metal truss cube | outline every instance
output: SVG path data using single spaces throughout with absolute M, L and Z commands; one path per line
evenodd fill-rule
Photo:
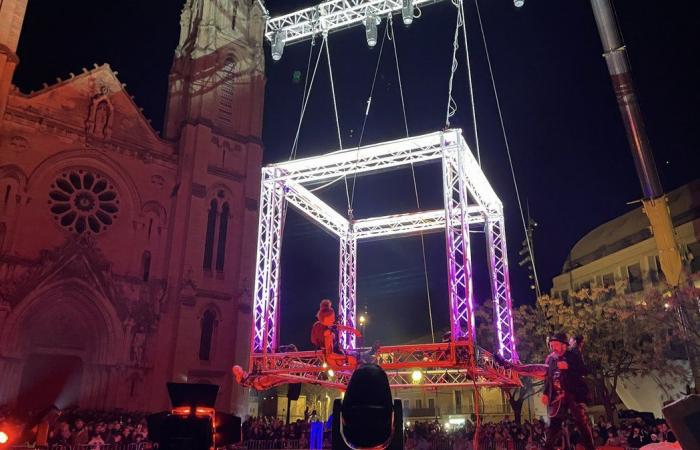
M 451 331 L 452 349 L 466 344 L 474 348 L 475 332 L 470 249 L 470 226 L 478 225 L 483 227 L 487 235 L 488 259 L 494 305 L 494 322 L 501 355 L 508 360 L 517 360 L 513 327 L 503 210 L 503 206 L 467 145 L 459 128 L 270 165 L 262 169 L 262 180 L 253 311 L 254 319 L 251 341 L 251 361 L 272 357 L 278 346 L 281 247 L 285 207 L 290 204 L 339 239 L 340 251 L 339 292 L 339 322 L 355 329 L 357 243 L 364 240 L 445 231 L 448 275 Z M 383 171 L 426 161 L 442 162 L 444 209 L 355 220 L 349 220 L 334 210 L 304 186 L 310 183 L 323 183 L 351 175 Z M 353 333 L 341 333 L 340 342 L 344 349 L 353 349 L 356 343 Z

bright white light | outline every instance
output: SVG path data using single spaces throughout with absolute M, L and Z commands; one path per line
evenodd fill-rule
M 328 364 L 325 362 L 323 362 L 322 366 L 324 369 L 328 368 Z
M 272 39 L 271 52 L 273 60 L 278 61 L 281 59 L 284 51 L 286 35 L 286 30 L 283 29 L 276 31 Z
M 450 418 L 448 421 L 449 424 L 454 425 L 464 425 L 465 423 L 465 419 L 463 418 Z
M 414 14 L 413 16 L 414 9 L 413 0 L 403 0 L 402 7 L 402 18 L 405 25 L 409 25 L 413 22 Z
M 366 321 L 366 319 L 364 315 L 360 315 L 359 319 L 359 323 L 363 326 Z
M 423 376 L 422 372 L 419 370 L 414 370 L 411 375 L 411 377 L 412 381 L 416 383 L 420 382 Z
M 4 444 L 8 442 L 9 438 L 9 437 L 5 432 L 1 431 L 0 432 L 0 444 Z
M 523 0 L 514 0 L 514 5 L 519 8 L 523 6 L 525 1 Z
M 378 20 L 375 14 L 368 14 L 364 21 L 367 43 L 370 48 L 374 47 L 377 43 L 377 38 L 378 34 L 377 30 Z
M 334 375 L 334 371 L 333 369 L 329 369 L 327 372 L 328 376 L 331 378 L 333 378 L 335 374 Z

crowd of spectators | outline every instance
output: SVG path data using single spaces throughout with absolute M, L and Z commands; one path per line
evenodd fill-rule
M 151 447 L 148 437 L 147 421 L 144 413 L 108 412 L 81 410 L 68 410 L 52 423 L 48 436 L 48 443 L 53 448 L 80 446 L 85 449 L 146 450 Z M 281 419 L 268 417 L 260 418 L 247 418 L 242 425 L 244 444 L 251 448 L 308 448 L 311 422 L 320 421 L 315 414 L 306 414 L 305 418 L 287 424 Z M 674 434 L 663 420 L 647 421 L 640 419 L 624 420 L 615 425 L 600 416 L 592 428 L 595 445 L 635 450 L 651 443 L 676 441 Z M 497 422 L 482 423 L 479 433 L 480 448 L 487 450 L 537 450 L 543 447 L 546 436 L 546 424 L 541 420 L 525 421 L 521 424 L 508 420 Z M 469 420 L 465 425 L 447 425 L 436 421 L 412 422 L 405 429 L 405 450 L 471 450 L 475 428 Z M 32 414 L 21 416 L 11 414 L 9 410 L 0 408 L 0 423 L 12 424 L 17 430 L 25 429 L 32 420 Z M 576 426 L 570 425 L 566 434 L 571 449 L 581 440 Z M 330 428 L 327 422 L 324 427 L 324 447 L 330 447 Z M 30 438 L 22 437 L 15 444 L 33 444 Z
M 63 411 L 59 417 L 52 420 L 48 432 L 48 444 L 50 448 L 72 447 L 79 446 L 86 449 L 106 449 L 141 450 L 151 447 L 148 437 L 148 429 L 145 414 L 116 411 L 110 412 L 74 409 Z M 17 433 L 13 440 L 13 445 L 35 445 L 36 433 L 36 426 L 40 419 L 41 413 L 31 412 L 20 414 L 3 407 L 0 411 L 0 423 L 8 423 Z
M 616 426 L 600 417 L 593 428 L 593 434 L 595 446 L 631 449 L 638 449 L 648 444 L 664 442 L 676 442 L 675 436 L 663 419 L 648 423 L 638 419 L 623 421 Z M 546 438 L 546 425 L 543 420 L 525 421 L 519 425 L 512 421 L 504 420 L 500 422 L 482 423 L 479 436 L 479 449 L 492 450 L 537 450 L 544 446 Z M 406 427 L 406 450 L 438 450 L 471 449 L 475 430 L 471 423 L 461 426 L 445 426 L 436 421 L 431 422 L 412 422 L 410 427 Z M 579 430 L 571 423 L 565 436 L 571 449 L 581 442 Z

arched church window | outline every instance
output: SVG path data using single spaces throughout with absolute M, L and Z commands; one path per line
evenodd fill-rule
M 214 198 L 210 204 L 210 208 L 209 210 L 207 224 L 205 242 L 203 268 L 207 269 L 211 269 L 212 266 L 214 239 L 218 210 L 217 202 Z
M 12 186 L 8 183 L 5 188 L 4 192 L 3 205 L 3 212 L 7 211 L 10 200 L 10 195 L 12 190 Z
M 210 360 L 214 329 L 216 318 L 216 313 L 211 310 L 204 311 L 204 313 L 200 322 L 201 330 L 199 354 L 199 359 L 207 361 Z
M 234 99 L 235 69 L 235 62 L 233 58 L 229 56 L 225 61 L 220 73 L 220 81 L 219 96 L 218 113 L 219 121 L 222 126 L 231 126 L 233 121 Z
M 144 251 L 142 257 L 142 277 L 144 282 L 148 281 L 150 276 L 151 260 L 151 252 L 149 251 Z
M 229 206 L 228 202 L 223 204 L 221 213 L 220 218 L 220 225 L 219 232 L 217 249 L 216 268 L 217 271 L 223 271 L 225 262 L 225 254 L 227 234 L 228 223 L 229 217 Z
M 0 223 L 0 254 L 2 254 L 3 248 L 6 232 L 6 227 L 5 223 Z

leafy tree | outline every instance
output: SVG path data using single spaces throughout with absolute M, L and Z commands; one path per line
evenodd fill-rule
M 682 368 L 673 362 L 673 355 L 669 351 L 669 335 L 674 324 L 667 318 L 669 313 L 659 300 L 657 291 L 649 291 L 639 295 L 615 295 L 611 289 L 583 289 L 566 300 L 544 296 L 540 297 L 529 316 L 534 328 L 526 337 L 538 340 L 557 331 L 564 331 L 571 335 L 581 334 L 585 338 L 584 357 L 591 372 L 590 378 L 605 408 L 608 419 L 612 421 L 616 415 L 616 389 L 622 378 L 645 374 L 653 371 L 660 375 L 671 375 L 675 378 L 682 376 Z
M 523 306 L 513 311 L 513 318 L 516 335 L 516 342 L 519 359 L 523 361 L 542 361 L 547 353 L 546 338 L 538 339 L 531 338 L 532 333 L 536 331 L 535 321 L 531 319 L 536 310 L 529 306 Z M 476 310 L 475 317 L 477 324 L 477 341 L 479 346 L 491 351 L 496 351 L 497 347 L 493 327 L 493 312 L 492 302 L 486 302 Z M 522 407 L 529 398 L 541 391 L 543 383 L 528 377 L 522 377 L 522 387 L 515 389 L 506 389 L 505 392 L 514 415 L 515 422 L 519 424 L 522 422 Z

